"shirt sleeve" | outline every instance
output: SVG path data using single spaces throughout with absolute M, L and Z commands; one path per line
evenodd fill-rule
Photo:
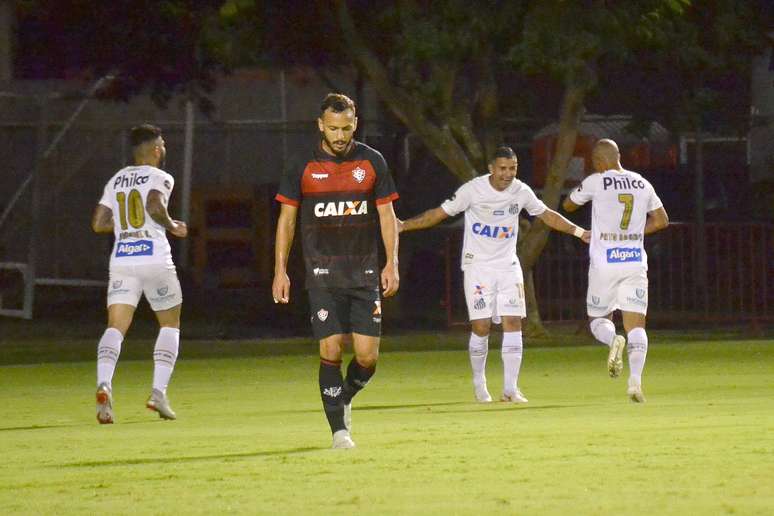
M 452 197 L 441 204 L 441 208 L 450 216 L 454 216 L 467 210 L 472 202 L 472 189 L 469 182 L 459 187 Z
M 302 196 L 301 191 L 301 179 L 305 165 L 295 162 L 288 168 L 284 172 L 281 179 L 278 191 L 275 198 L 278 202 L 298 207 L 300 204 Z
M 111 192 L 109 187 L 109 183 L 104 186 L 102 195 L 98 203 L 111 209 L 112 210 L 112 198 Z
M 164 198 L 169 202 L 174 185 L 174 179 L 171 175 L 162 171 L 158 171 L 150 175 L 150 179 L 149 190 L 156 190 L 163 194 Z
M 396 188 L 385 159 L 380 153 L 376 152 L 373 161 L 374 170 L 376 174 L 376 180 L 374 188 L 375 203 L 378 205 L 386 204 L 399 198 Z
M 528 185 L 524 184 L 525 191 L 526 195 L 526 201 L 523 208 L 531 216 L 537 216 L 543 213 L 547 210 L 547 206 L 539 199 L 534 192 Z
M 570 200 L 577 205 L 583 205 L 592 200 L 594 191 L 595 179 L 596 179 L 594 173 L 585 178 L 581 184 L 574 190 L 570 193 Z

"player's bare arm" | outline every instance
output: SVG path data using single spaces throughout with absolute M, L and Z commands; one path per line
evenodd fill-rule
M 275 264 L 274 277 L 272 287 L 272 294 L 275 303 L 280 303 L 287 304 L 290 300 L 290 280 L 287 274 L 287 266 L 290 252 L 295 232 L 298 207 L 282 203 L 277 225 L 275 244 Z
M 106 206 L 98 204 L 94 211 L 91 224 L 92 228 L 95 233 L 109 233 L 113 232 L 113 219 L 112 210 Z
M 437 208 L 429 209 L 421 214 L 404 221 L 398 221 L 399 229 L 400 232 L 424 229 L 434 226 L 449 217 L 448 214 L 440 207 L 435 207 Z
M 658 209 L 648 212 L 646 224 L 644 230 L 645 235 L 648 235 L 657 232 L 669 226 L 669 219 L 667 213 L 663 207 L 658 208 Z
M 398 292 L 399 284 L 398 257 L 399 240 L 398 221 L 395 215 L 392 202 L 388 202 L 377 206 L 383 243 L 385 248 L 386 264 L 381 275 L 381 280 L 383 291 L 383 297 L 389 297 Z
M 578 237 L 586 243 L 590 242 L 591 235 L 589 231 L 571 222 L 560 214 L 555 211 L 547 208 L 543 213 L 537 216 L 540 220 L 553 229 L 558 231 Z
M 172 219 L 167 210 L 164 194 L 157 190 L 150 190 L 146 203 L 146 210 L 153 220 L 164 227 L 173 235 L 180 238 L 185 238 L 187 235 L 187 227 L 186 223 Z

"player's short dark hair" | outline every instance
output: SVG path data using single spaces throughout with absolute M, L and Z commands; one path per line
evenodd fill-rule
M 356 112 L 356 108 L 355 103 L 352 99 L 345 95 L 340 93 L 328 93 L 323 100 L 321 104 L 321 114 L 330 109 L 336 113 L 340 113 L 348 109 L 352 109 L 353 112 Z
M 495 151 L 491 160 L 493 163 L 496 159 L 500 158 L 513 159 L 517 160 L 517 156 L 511 147 L 507 146 L 499 146 Z
M 153 141 L 162 135 L 162 132 L 160 128 L 151 124 L 142 124 L 131 128 L 130 134 L 130 141 L 133 148 L 149 141 Z

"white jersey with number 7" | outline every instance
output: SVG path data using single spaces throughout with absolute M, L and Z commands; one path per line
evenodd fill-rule
M 571 201 L 580 206 L 592 200 L 591 242 L 589 251 L 591 267 L 597 268 L 636 269 L 647 270 L 647 255 L 644 248 L 644 230 L 648 213 L 663 206 L 652 185 L 639 174 L 626 170 L 610 170 L 589 175 L 570 195 Z
M 151 190 L 158 190 L 162 195 L 164 204 L 168 203 L 174 184 L 174 178 L 169 174 L 155 167 L 144 165 L 126 167 L 117 172 L 107 183 L 99 203 L 111 209 L 113 214 L 115 241 L 111 255 L 110 267 L 155 264 L 173 265 L 171 250 L 164 227 L 153 220 L 146 210 L 148 195 Z

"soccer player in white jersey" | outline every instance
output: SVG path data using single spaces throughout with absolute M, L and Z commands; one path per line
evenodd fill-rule
M 523 351 L 521 319 L 526 316 L 522 269 L 516 253 L 516 247 L 519 224 L 519 213 L 523 210 L 532 216 L 536 216 L 553 229 L 576 236 L 588 242 L 589 232 L 573 224 L 539 200 L 530 187 L 516 178 L 518 162 L 514 151 L 509 147 L 499 147 L 488 166 L 489 173 L 471 180 L 461 186 L 450 200 L 415 217 L 399 223 L 400 232 L 431 227 L 449 217 L 465 212 L 465 225 L 461 264 L 464 272 L 464 290 L 472 329 L 469 340 L 469 351 L 475 395 L 478 402 L 492 402 L 487 387 L 485 371 L 491 322 L 502 322 L 503 338 L 501 351 L 504 373 L 504 386 L 501 401 L 524 403 L 528 401 L 519 388 L 518 383 Z
M 114 233 L 115 240 L 110 259 L 107 297 L 108 325 L 98 344 L 97 373 L 97 418 L 100 424 L 113 424 L 112 393 L 112 380 L 124 337 L 131 324 L 136 307 L 143 293 L 156 315 L 160 328 L 153 353 L 154 367 L 152 391 L 145 405 L 164 419 L 176 419 L 165 393 L 178 355 L 182 294 L 166 233 L 182 238 L 188 236 L 186 223 L 171 219 L 166 208 L 174 185 L 173 177 L 161 169 L 166 154 L 165 143 L 159 128 L 145 123 L 130 130 L 135 165 L 120 169 L 107 183 L 92 218 L 92 229 L 98 233 Z
M 622 169 L 618 147 L 613 140 L 603 139 L 597 142 L 592 151 L 592 162 L 595 173 L 588 176 L 564 201 L 563 208 L 570 213 L 591 200 L 592 210 L 589 280 L 587 296 L 587 311 L 590 321 L 590 329 L 595 338 L 609 347 L 607 367 L 610 377 L 619 377 L 623 367 L 622 357 L 624 346 L 628 348 L 630 375 L 628 381 L 627 393 L 632 401 L 641 403 L 645 401 L 642 389 L 642 377 L 648 346 L 648 339 L 645 328 L 648 299 L 647 256 L 644 247 L 644 236 L 668 227 L 668 216 L 652 185 L 638 173 Z M 627 338 L 617 334 L 611 314 L 620 309 Z

